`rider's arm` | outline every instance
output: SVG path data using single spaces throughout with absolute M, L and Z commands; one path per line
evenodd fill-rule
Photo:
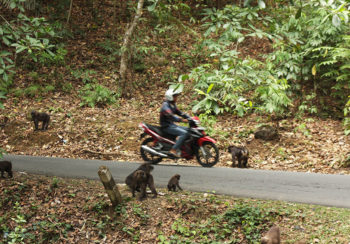
M 181 119 L 181 122 L 188 122 L 188 120 L 190 117 L 189 115 L 181 111 L 175 106 L 175 113 L 182 117 L 184 119 Z
M 172 121 L 177 122 L 181 122 L 182 120 L 182 118 L 174 114 L 178 114 L 177 111 L 180 111 L 177 109 L 175 109 L 175 113 L 172 110 L 168 104 L 167 103 L 163 103 L 163 105 L 161 111 L 162 115 L 166 117 Z M 181 116 L 180 113 L 179 115 Z

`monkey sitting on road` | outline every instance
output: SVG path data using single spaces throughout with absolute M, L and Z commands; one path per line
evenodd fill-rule
M 134 173 L 139 170 L 144 171 L 146 175 L 147 181 L 146 187 L 147 186 L 148 186 L 153 194 L 154 194 L 154 198 L 157 197 L 157 192 L 155 188 L 153 175 L 152 177 L 151 172 L 154 168 L 151 164 L 152 163 L 143 163 L 134 171 L 126 177 L 125 181 L 126 185 L 128 185 L 131 190 L 133 191 L 133 189 L 137 191 L 140 191 L 141 185 L 137 183 L 134 182 Z M 142 193 L 141 195 L 142 197 L 146 197 L 147 196 L 142 196 Z M 137 184 L 134 186 L 132 185 Z
M 238 167 L 245 167 L 246 169 L 248 161 L 249 153 L 248 149 L 245 147 L 229 146 L 228 148 L 228 152 L 230 152 L 232 156 L 232 167 L 233 167 L 236 161 L 236 158 L 238 161 Z
M 171 177 L 169 181 L 167 186 L 169 191 L 174 191 L 174 192 L 176 191 L 176 187 L 180 190 L 182 191 L 182 189 L 179 184 L 180 176 L 179 174 L 175 174 L 175 175 Z
M 36 112 L 38 111 L 32 111 L 31 114 L 32 119 L 34 122 L 35 130 L 38 130 L 39 121 L 42 121 L 42 130 L 46 130 L 48 129 L 48 125 L 50 120 L 50 115 L 46 113 Z
M 6 171 L 8 175 L 8 177 L 13 177 L 12 170 L 12 163 L 9 161 L 0 161 L 0 167 L 1 177 L 4 178 L 4 172 Z

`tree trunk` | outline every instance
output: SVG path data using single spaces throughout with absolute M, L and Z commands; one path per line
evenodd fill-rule
M 72 10 L 73 0 L 71 0 L 70 5 L 69 11 L 67 19 L 67 26 L 69 23 L 70 19 Z
M 122 198 L 117 186 L 115 183 L 114 179 L 109 170 L 106 166 L 100 166 L 98 172 L 98 174 L 111 201 L 113 208 L 122 202 Z
M 124 36 L 123 45 L 121 48 L 122 53 L 121 58 L 120 70 L 119 71 L 120 76 L 119 87 L 121 87 L 121 95 L 123 95 L 124 90 L 126 86 L 126 73 L 128 61 L 128 52 L 130 44 L 130 41 L 135 28 L 136 27 L 141 16 L 142 15 L 144 0 L 139 0 L 137 7 L 136 15 L 135 16 L 131 24 L 128 24 L 127 29 Z

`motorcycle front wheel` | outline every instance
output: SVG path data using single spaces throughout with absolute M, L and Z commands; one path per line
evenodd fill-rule
M 159 156 L 154 155 L 146 151 L 141 147 L 140 150 L 141 156 L 144 161 L 148 161 L 153 163 L 151 164 L 157 164 L 162 161 L 163 158 Z M 148 147 L 152 147 L 153 142 L 153 138 L 146 138 L 142 143 L 142 145 L 147 145 Z
M 200 147 L 196 153 L 196 158 L 199 164 L 204 167 L 211 167 L 215 165 L 219 160 L 219 151 L 217 147 L 214 143 L 210 142 L 204 142 L 201 149 Z

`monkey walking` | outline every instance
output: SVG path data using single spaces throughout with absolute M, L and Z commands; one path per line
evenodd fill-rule
M 237 158 L 238 163 L 238 167 L 245 167 L 246 169 L 248 161 L 249 153 L 248 149 L 245 147 L 229 146 L 228 148 L 228 152 L 230 152 L 232 156 L 232 163 L 233 161 L 232 167 L 233 167 Z
M 173 191 L 175 192 L 177 188 L 182 191 L 182 189 L 179 184 L 180 176 L 179 174 L 175 174 L 175 175 L 171 177 L 169 181 L 167 186 L 169 191 Z
M 269 230 L 266 234 L 266 235 L 261 238 L 261 243 L 264 244 L 280 244 L 280 230 L 278 226 L 274 226 L 269 229 Z
M 134 171 L 126 177 L 125 181 L 126 185 L 128 185 L 131 190 L 133 194 L 134 197 L 135 195 L 135 191 L 141 191 L 140 198 L 138 199 L 142 200 L 147 197 L 146 192 L 147 185 L 149 187 L 151 191 L 154 195 L 154 198 L 157 197 L 157 192 L 155 188 L 153 175 L 152 177 L 151 172 L 154 168 L 151 164 L 152 163 L 143 163 Z M 136 173 L 138 171 L 142 171 L 145 173 L 146 179 L 145 181 L 144 176 L 141 172 Z M 144 186 L 144 190 L 143 192 L 143 188 Z
M 32 111 L 31 114 L 32 119 L 34 122 L 35 130 L 38 130 L 39 121 L 43 122 L 42 123 L 42 130 L 46 130 L 48 129 L 48 125 L 50 120 L 50 115 L 46 113 L 42 112 Z
M 0 161 L 0 167 L 1 177 L 4 178 L 4 172 L 6 171 L 8 175 L 8 177 L 13 177 L 12 170 L 12 163 L 9 161 Z

